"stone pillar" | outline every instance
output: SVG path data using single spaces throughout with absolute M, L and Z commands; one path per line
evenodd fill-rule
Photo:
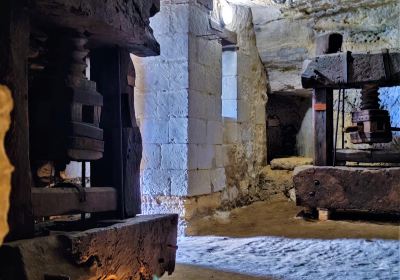
M 7 156 L 4 146 L 4 140 L 6 133 L 9 128 L 10 124 L 10 113 L 12 109 L 13 105 L 13 101 L 11 97 L 11 94 L 7 87 L 0 85 L 0 244 L 2 244 L 3 240 L 9 229 L 7 219 L 8 215 L 9 203 L 9 197 L 11 189 L 11 175 L 13 168 Z

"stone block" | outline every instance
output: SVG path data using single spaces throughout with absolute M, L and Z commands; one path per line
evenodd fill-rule
M 197 168 L 202 169 L 212 169 L 215 156 L 214 151 L 214 145 L 209 145 L 201 144 L 197 146 L 197 155 L 196 153 L 197 161 Z
M 188 171 L 186 170 L 170 170 L 169 173 L 170 173 L 171 187 L 171 195 L 174 196 L 184 196 L 187 194 L 188 186 Z
M 226 180 L 225 169 L 223 168 L 218 168 L 210 171 L 211 180 L 212 186 L 212 192 L 217 192 L 223 190 L 226 186 Z
M 251 110 L 249 102 L 244 100 L 239 100 L 238 103 L 238 121 L 241 122 L 247 122 L 250 120 Z
M 152 195 L 170 195 L 171 191 L 171 186 L 170 175 L 168 170 L 153 169 L 146 169 L 141 172 L 141 188 L 143 194 Z
M 209 17 L 208 15 L 209 11 L 205 8 L 203 6 L 197 5 L 190 5 L 189 10 L 190 8 L 190 12 L 189 19 L 190 17 L 189 26 L 189 32 L 196 35 L 200 35 L 209 34 Z
M 156 118 L 157 116 L 158 102 L 157 97 L 157 93 L 155 92 L 139 92 L 134 94 L 135 109 L 135 113 L 137 118 Z
M 223 149 L 223 145 L 216 145 L 214 146 L 215 152 L 215 167 L 220 168 L 220 167 L 224 167 L 224 162 Z
M 189 142 L 193 144 L 205 144 L 206 142 L 206 134 L 207 128 L 206 121 L 205 121 L 201 119 L 194 118 L 190 118 L 189 121 Z
M 265 125 L 266 123 L 266 108 L 264 103 L 262 101 L 262 104 L 257 104 L 255 107 L 255 120 L 256 124 Z
M 154 32 L 154 34 L 158 42 L 160 42 L 158 38 L 160 37 L 158 36 L 162 34 L 166 34 L 170 33 L 170 27 L 172 24 L 172 18 L 170 17 L 171 13 L 171 7 L 168 5 L 164 5 L 162 1 L 161 0 L 160 12 L 151 18 L 150 19 L 150 25 Z
M 222 144 L 223 142 L 223 125 L 221 121 L 208 121 L 207 124 L 207 144 Z
M 211 192 L 211 186 L 210 171 L 208 170 L 189 170 L 188 175 L 189 181 L 188 196 L 193 196 L 206 194 L 210 194 Z
M 224 131 L 223 136 L 224 144 L 229 144 L 236 143 L 240 141 L 240 133 L 239 124 L 235 122 L 225 122 L 224 125 Z
M 143 143 L 154 144 L 159 144 L 168 143 L 169 138 L 168 137 L 168 131 L 169 133 L 168 125 L 168 121 L 166 120 L 150 119 L 141 119 L 140 122 L 140 130 L 142 137 L 142 139 Z
M 169 85 L 169 89 L 174 90 L 183 90 L 189 88 L 189 69 L 188 62 L 186 61 L 179 61 L 174 62 L 170 62 L 167 70 L 167 74 L 169 82 L 168 87 Z M 158 68 L 157 71 L 159 71 Z
M 165 90 L 169 88 L 170 84 L 170 78 L 169 73 L 173 70 L 178 70 L 169 63 L 162 63 L 162 61 L 151 62 L 141 59 L 142 63 L 143 64 L 134 63 L 136 72 L 135 89 L 141 92 L 148 92 Z M 135 60 L 136 61 L 140 60 L 139 59 Z
M 171 10 L 170 14 L 171 22 L 170 27 L 170 31 L 172 34 L 177 33 L 188 34 L 189 30 L 189 17 L 190 19 L 189 5 L 186 0 L 186 3 L 181 3 L 178 5 L 171 5 Z
M 189 119 L 187 118 L 171 118 L 169 121 L 169 143 L 173 143 L 184 144 L 188 143 L 189 137 L 188 128 L 189 130 Z
M 47 236 L 4 244 L 0 249 L 0 279 L 9 279 L 28 280 L 35 279 L 72 279 L 76 280 L 99 279 L 116 279 L 153 280 L 154 276 L 161 277 L 166 271 L 170 274 L 174 271 L 177 242 L 177 233 L 178 215 L 164 215 L 141 216 L 118 222 L 105 222 L 103 227 L 95 228 L 80 232 L 55 232 Z
M 192 118 L 203 119 L 207 118 L 207 99 L 204 94 L 196 90 L 190 89 L 189 94 L 189 117 Z
M 160 47 L 162 59 L 172 61 L 187 61 L 189 56 L 188 35 L 186 34 L 179 34 L 178 33 L 174 34 L 161 35 L 157 39 L 160 43 Z
M 141 165 L 141 169 L 156 169 L 160 168 L 161 164 L 161 149 L 160 145 L 156 144 L 144 144 L 143 147 L 142 158 Z
M 188 145 L 184 144 L 165 144 L 161 146 L 161 168 L 165 170 L 186 170 L 188 165 Z
M 189 113 L 189 100 L 188 91 L 186 90 L 176 90 L 178 91 L 173 91 L 169 93 L 168 94 L 168 100 L 169 116 L 172 117 L 188 117 Z

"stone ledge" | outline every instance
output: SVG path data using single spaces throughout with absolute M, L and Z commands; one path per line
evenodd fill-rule
M 0 249 L 0 279 L 17 279 L 21 280 L 46 279 L 45 276 L 64 277 L 59 279 L 85 280 L 90 279 L 114 279 L 151 280 L 154 274 L 159 277 L 166 272 L 170 274 L 174 271 L 177 239 L 177 231 L 178 215 L 152 215 L 150 216 L 140 216 L 122 221 L 117 221 L 112 225 L 101 228 L 96 228 L 81 232 L 55 232 L 47 236 L 4 244 Z

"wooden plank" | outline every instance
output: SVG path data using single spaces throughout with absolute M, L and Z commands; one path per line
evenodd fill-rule
M 5 140 L 5 146 L 7 154 L 15 170 L 12 175 L 12 186 L 8 219 L 10 230 L 7 240 L 9 241 L 24 238 L 28 238 L 33 236 L 34 226 L 34 222 L 32 214 L 31 198 L 31 188 L 32 182 L 29 155 L 29 132 L 28 109 L 28 84 L 27 61 L 29 50 L 29 37 L 30 23 L 26 0 L 4 0 L 0 2 L 0 84 L 5 84 L 10 88 L 15 105 L 11 115 L 12 120 L 10 129 Z
M 96 188 L 84 188 L 86 200 L 81 202 L 81 195 L 76 188 L 32 188 L 32 196 L 33 212 L 35 217 L 42 217 L 62 215 L 70 214 L 102 212 L 115 211 L 117 208 L 117 193 L 115 189 L 110 187 Z
M 332 153 L 333 149 L 333 137 L 334 133 L 333 126 L 333 89 L 315 89 L 313 92 L 313 118 L 314 140 L 314 165 L 321 166 L 332 165 L 333 161 L 333 157 Z
M 296 199 L 297 205 L 315 208 L 352 210 L 365 210 L 383 213 L 391 212 L 396 213 L 400 213 L 400 168 L 365 168 L 343 167 L 299 167 L 295 169 L 293 180 L 296 193 Z
M 341 149 L 337 151 L 337 155 L 336 157 L 338 161 L 346 161 L 366 163 L 400 163 L 400 151 L 378 150 L 361 150 L 345 149 Z
M 347 57 L 347 53 L 320 55 L 309 61 L 302 75 L 302 84 L 304 88 L 328 87 L 331 88 L 358 88 L 367 83 L 372 83 L 381 86 L 379 87 L 400 85 L 400 52 L 392 52 L 385 56 L 381 53 L 350 53 Z M 384 58 L 389 61 L 391 72 L 389 76 L 385 67 Z M 347 58 L 347 67 L 343 67 L 344 63 Z
M 99 92 L 104 96 L 104 104 L 101 121 L 101 126 L 104 130 L 105 149 L 104 158 L 93 163 L 91 170 L 93 184 L 97 186 L 110 185 L 114 186 L 118 190 L 119 200 L 119 215 L 121 218 L 134 216 L 140 212 L 140 187 L 139 182 L 140 178 L 139 169 L 142 151 L 142 147 L 140 133 L 137 127 L 134 110 L 133 97 L 132 77 L 135 77 L 134 69 L 128 51 L 118 48 L 111 49 L 100 49 L 92 52 L 91 61 L 91 78 L 97 82 Z

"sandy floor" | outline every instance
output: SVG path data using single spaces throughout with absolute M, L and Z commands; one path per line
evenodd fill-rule
M 245 207 L 232 210 L 234 211 L 218 213 L 211 217 L 206 217 L 193 222 L 191 226 L 188 230 L 189 236 L 200 236 L 209 235 L 239 237 L 264 236 L 276 236 L 294 238 L 309 238 L 332 239 L 338 238 L 393 239 L 400 239 L 400 228 L 398 222 L 390 221 L 375 221 L 349 220 L 345 217 L 348 220 L 332 220 L 323 222 L 298 218 L 295 216 L 303 209 L 294 205 L 294 203 L 283 200 L 269 202 L 257 202 Z
M 162 280 L 203 280 L 245 280 L 243 279 L 250 280 L 276 280 L 272 278 L 260 277 L 254 277 L 246 275 L 234 273 L 230 273 L 191 265 L 186 265 L 178 264 L 173 275 L 169 276 L 163 276 Z
M 387 239 L 396 240 L 400 239 L 400 230 L 399 223 L 395 221 L 379 221 L 347 220 L 338 220 L 322 222 L 316 221 L 307 221 L 303 219 L 296 218 L 296 214 L 301 210 L 292 203 L 282 200 L 270 202 L 258 202 L 246 207 L 236 209 L 231 212 L 220 212 L 213 216 L 204 218 L 194 221 L 188 231 L 190 235 L 209 236 L 249 237 L 262 236 L 271 236 L 287 238 L 299 238 L 306 239 L 315 238 L 324 240 L 329 239 L 363 239 L 367 242 L 372 239 Z M 177 264 L 176 272 L 171 276 L 165 276 L 161 279 L 181 280 L 224 279 L 240 280 L 245 279 L 274 279 L 272 278 L 255 278 L 244 273 L 237 274 L 233 274 L 203 267 L 207 264 L 207 260 L 202 259 L 198 262 L 204 266 L 197 266 Z M 398 241 L 387 241 L 393 245 Z M 208 267 L 213 266 L 211 261 Z M 391 279 L 400 279 L 395 276 Z M 185 250 L 190 251 L 187 247 Z M 242 258 L 246 259 L 246 255 Z

